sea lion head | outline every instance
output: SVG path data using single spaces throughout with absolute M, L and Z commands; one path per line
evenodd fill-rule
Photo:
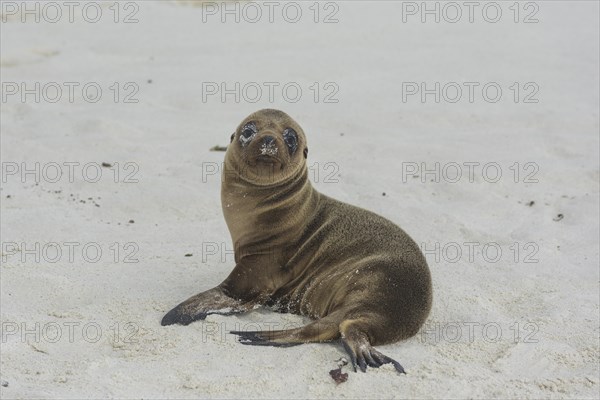
M 250 115 L 243 120 L 231 136 L 231 141 L 225 157 L 227 168 L 232 168 L 242 180 L 257 185 L 264 186 L 277 185 L 290 179 L 302 171 L 306 165 L 305 159 L 308 153 L 306 138 L 302 128 L 288 115 L 281 111 L 273 109 L 263 109 Z

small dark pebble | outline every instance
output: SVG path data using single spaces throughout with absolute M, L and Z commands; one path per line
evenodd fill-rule
M 559 221 L 563 219 L 564 217 L 565 216 L 561 213 L 560 213 L 554 218 L 553 219 L 553 220 L 558 222 Z
M 4 387 L 8 387 L 9 383 L 8 382 L 3 380 L 1 383 L 1 386 Z
M 341 372 L 341 368 L 336 369 L 330 370 L 329 374 L 336 383 L 337 384 L 339 384 L 347 381 L 348 377 L 348 373 L 343 373 Z
M 534 205 L 535 203 L 535 201 L 531 201 L 526 204 L 526 205 L 530 207 Z
M 338 367 L 340 367 L 340 368 L 346 365 L 348 365 L 348 360 L 346 358 L 342 357 L 339 359 L 335 361 L 338 363 Z
M 383 191 L 382 196 L 386 196 L 386 193 L 384 192 Z
M 227 149 L 227 147 L 225 146 L 221 146 L 217 145 L 210 148 L 210 151 L 226 151 Z
M 131 219 L 132 220 L 127 221 L 131 224 L 133 224 L 135 221 Z
M 84 200 L 80 200 L 80 203 L 86 203 L 86 201 Z
M 112 164 L 107 162 L 102 162 L 102 167 L 108 168 L 112 167 Z
M 147 82 L 148 83 L 150 84 L 154 81 L 152 79 L 148 79 Z
M 185 254 L 185 257 L 190 257 L 194 254 L 190 253 Z
M 96 207 L 100 207 L 100 205 L 96 203 L 94 203 Z
M 340 136 L 344 136 L 344 133 L 340 133 Z
M 12 196 L 11 195 L 7 195 L 6 198 L 11 198 Z

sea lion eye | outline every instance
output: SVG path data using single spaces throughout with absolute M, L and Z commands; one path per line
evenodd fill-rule
M 247 145 L 256 135 L 258 131 L 256 126 L 254 122 L 249 122 L 242 128 L 239 140 L 242 146 L 243 147 Z
M 290 154 L 294 154 L 296 152 L 298 145 L 298 141 L 297 134 L 293 129 L 289 128 L 288 128 L 284 130 L 283 135 L 284 141 L 286 145 L 287 145 L 290 152 Z
M 233 133 L 230 138 L 230 143 L 233 142 L 233 141 L 235 137 L 235 133 Z

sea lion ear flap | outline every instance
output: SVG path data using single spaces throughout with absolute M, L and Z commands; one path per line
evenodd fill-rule
M 304 158 L 306 159 L 308 154 L 308 148 L 305 148 L 303 151 Z
M 233 133 L 230 138 L 230 143 L 233 142 L 235 135 L 235 133 Z

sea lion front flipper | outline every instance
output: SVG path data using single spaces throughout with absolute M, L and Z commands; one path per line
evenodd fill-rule
M 165 315 L 160 324 L 164 326 L 175 324 L 188 325 L 197 320 L 203 320 L 210 314 L 229 315 L 245 312 L 250 310 L 255 306 L 255 302 L 243 302 L 227 296 L 219 286 L 191 297 L 174 308 Z

